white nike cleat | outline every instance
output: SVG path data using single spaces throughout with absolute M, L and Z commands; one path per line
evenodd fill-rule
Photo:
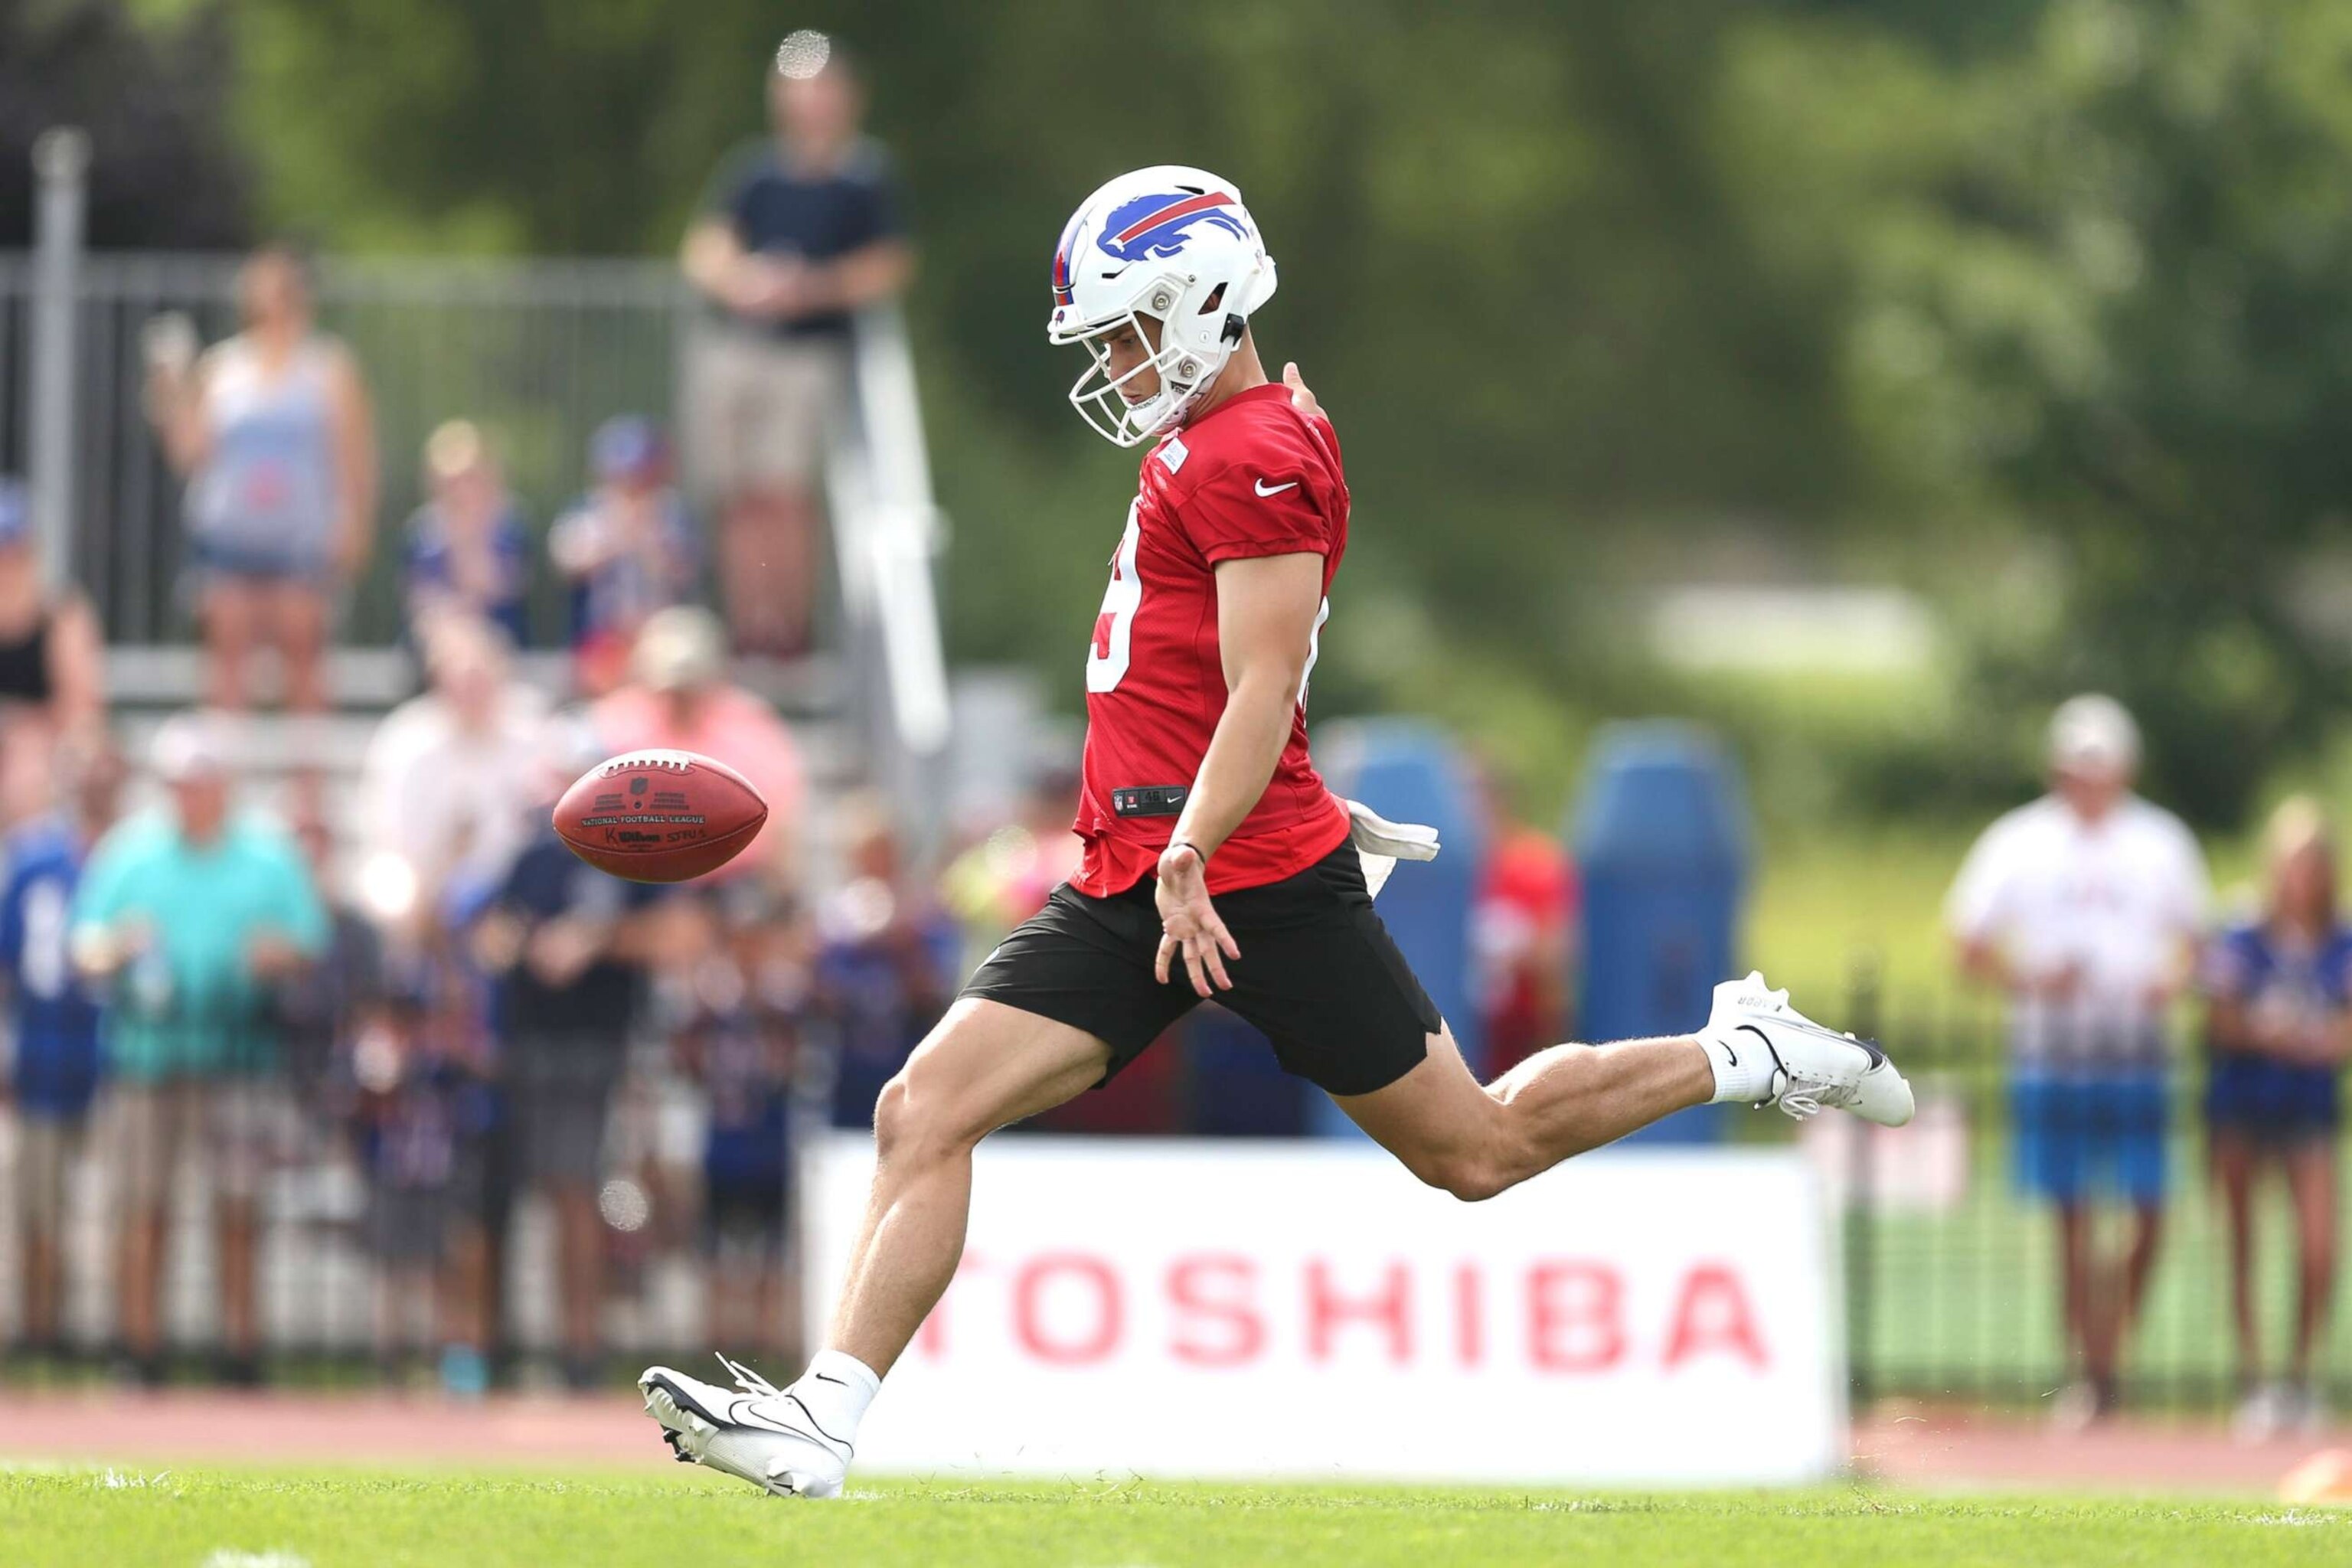
M 1759 971 L 1743 980 L 1717 985 L 1706 1034 L 1736 1054 L 1753 1048 L 1767 1054 L 1772 1065 L 1771 1089 L 1757 1104 L 1775 1104 L 1792 1118 L 1805 1120 L 1825 1107 L 1843 1110 L 1881 1126 L 1902 1126 L 1912 1120 L 1916 1104 L 1908 1084 L 1876 1044 L 1820 1026 L 1790 1007 L 1787 991 L 1768 989 Z
M 728 1390 L 658 1365 L 646 1370 L 638 1380 L 646 1412 L 659 1422 L 677 1461 L 702 1464 L 757 1485 L 773 1495 L 824 1499 L 838 1497 L 854 1448 L 823 1432 L 800 1398 L 721 1355 L 718 1357 L 733 1376 L 740 1392 Z

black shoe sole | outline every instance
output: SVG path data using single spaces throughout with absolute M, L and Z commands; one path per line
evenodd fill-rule
M 643 1387 L 660 1387 L 678 1407 L 700 1416 L 715 1427 L 731 1425 L 725 1418 L 712 1412 L 668 1377 L 657 1374 L 646 1380 Z

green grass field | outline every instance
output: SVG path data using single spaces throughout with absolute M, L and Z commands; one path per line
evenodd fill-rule
M 698 1472 L 660 1479 L 197 1471 L 18 1471 L 0 1475 L 0 1561 L 22 1568 L 129 1564 L 223 1568 L 326 1568 L 331 1564 L 595 1565 L 656 1562 L 1072 1565 L 1338 1563 L 1361 1566 L 1591 1562 L 1622 1568 L 1687 1563 L 1924 1565 L 2029 1563 L 2265 1565 L 2340 1563 L 2352 1557 L 2352 1512 L 2273 1505 L 2042 1498 L 1930 1498 L 1853 1489 L 1644 1498 L 1552 1492 L 1096 1484 L 950 1488 L 913 1483 L 864 1487 L 837 1505 L 779 1502 Z

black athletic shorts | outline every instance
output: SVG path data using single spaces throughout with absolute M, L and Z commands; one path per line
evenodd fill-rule
M 1393 1083 L 1420 1062 L 1442 1019 L 1374 910 L 1355 847 L 1345 843 L 1317 864 L 1280 882 L 1214 895 L 1214 903 L 1243 955 L 1225 965 L 1234 986 L 1215 1000 L 1266 1034 L 1283 1068 L 1336 1095 L 1364 1094 Z M 1165 985 L 1152 973 L 1162 930 L 1149 876 L 1124 892 L 1100 900 L 1062 884 L 1041 911 L 1011 934 L 976 972 L 963 992 L 1078 1027 L 1108 1044 L 1113 1054 L 1100 1088 L 1200 1001 L 1180 963 Z

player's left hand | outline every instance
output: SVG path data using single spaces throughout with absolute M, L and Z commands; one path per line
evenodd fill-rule
M 1328 418 L 1317 396 L 1307 385 L 1296 362 L 1286 363 L 1283 373 L 1283 383 L 1289 390 L 1294 406 L 1311 418 Z
M 1160 984 L 1169 984 L 1178 954 L 1195 992 L 1202 998 L 1211 998 L 1216 990 L 1231 990 L 1234 984 L 1225 968 L 1225 960 L 1240 958 L 1240 950 L 1213 907 L 1205 884 L 1205 865 L 1198 851 L 1188 845 L 1172 845 L 1160 858 L 1155 900 L 1164 928 L 1155 961 L 1155 973 Z

